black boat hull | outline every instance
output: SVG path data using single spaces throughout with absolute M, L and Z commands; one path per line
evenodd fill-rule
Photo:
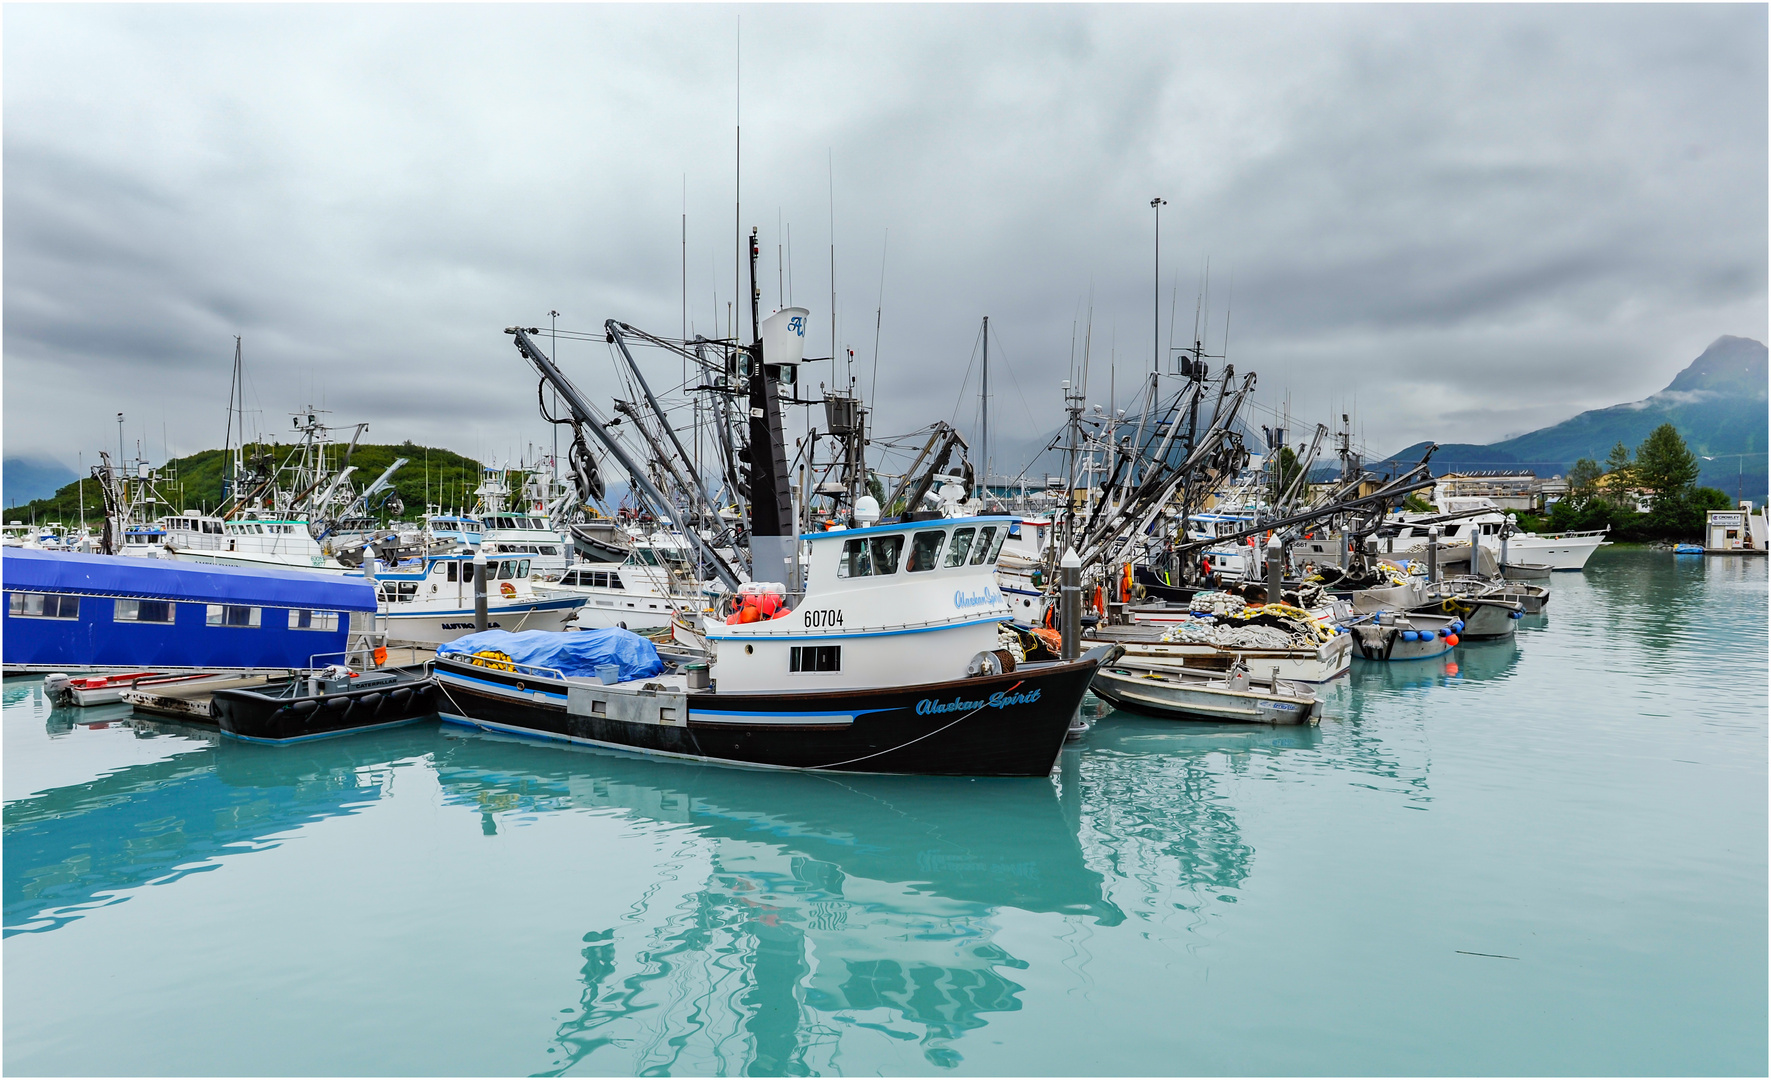
M 438 698 L 432 681 L 420 673 L 403 673 L 400 681 L 310 697 L 290 695 L 291 682 L 269 684 L 261 689 L 217 690 L 210 701 L 210 718 L 225 735 L 248 742 L 284 744 L 396 726 L 436 715 Z
M 525 734 L 651 754 L 750 766 L 839 772 L 982 776 L 1043 776 L 1049 774 L 1096 668 L 1113 650 L 1106 647 L 1076 662 L 1024 666 L 1012 673 L 933 684 L 848 692 L 785 694 L 687 693 L 687 715 L 681 724 L 645 723 L 569 711 L 565 683 L 528 674 L 497 671 L 439 657 L 434 666 L 439 684 L 438 710 L 443 719 L 491 730 Z

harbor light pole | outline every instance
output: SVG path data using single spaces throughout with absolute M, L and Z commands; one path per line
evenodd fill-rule
M 1160 250 L 1160 207 L 1167 202 L 1159 197 L 1152 199 L 1150 204 L 1155 212 L 1155 245 L 1153 287 L 1153 372 L 1160 374 L 1160 327 L 1159 304 Z

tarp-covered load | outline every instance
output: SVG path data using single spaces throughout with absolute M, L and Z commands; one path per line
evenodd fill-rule
M 652 642 L 630 631 L 618 627 L 574 632 L 487 630 L 462 637 L 438 647 L 438 656 L 501 654 L 514 663 L 557 670 L 567 677 L 596 677 L 598 667 L 612 664 L 618 668 L 620 682 L 660 675 L 665 668 Z

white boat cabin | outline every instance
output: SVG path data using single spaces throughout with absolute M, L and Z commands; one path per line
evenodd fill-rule
M 863 689 L 962 679 L 976 654 L 998 649 L 998 624 L 1011 619 L 1011 609 L 995 578 L 995 568 L 1015 518 L 1005 516 L 928 520 L 802 535 L 809 550 L 806 593 L 790 597 L 781 586 L 748 586 L 746 594 L 768 589 L 785 604 L 754 621 L 734 623 L 709 615 L 706 635 L 713 652 L 713 674 L 720 692 L 807 692 Z

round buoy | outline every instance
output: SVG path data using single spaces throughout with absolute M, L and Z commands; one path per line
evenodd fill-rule
M 1411 642 L 1418 641 L 1420 636 L 1416 631 L 1411 630 L 1407 630 L 1402 633 L 1403 640 Z
M 1461 640 L 1459 636 L 1454 634 L 1447 638 L 1446 641 L 1447 645 L 1454 647 L 1458 645 Z

